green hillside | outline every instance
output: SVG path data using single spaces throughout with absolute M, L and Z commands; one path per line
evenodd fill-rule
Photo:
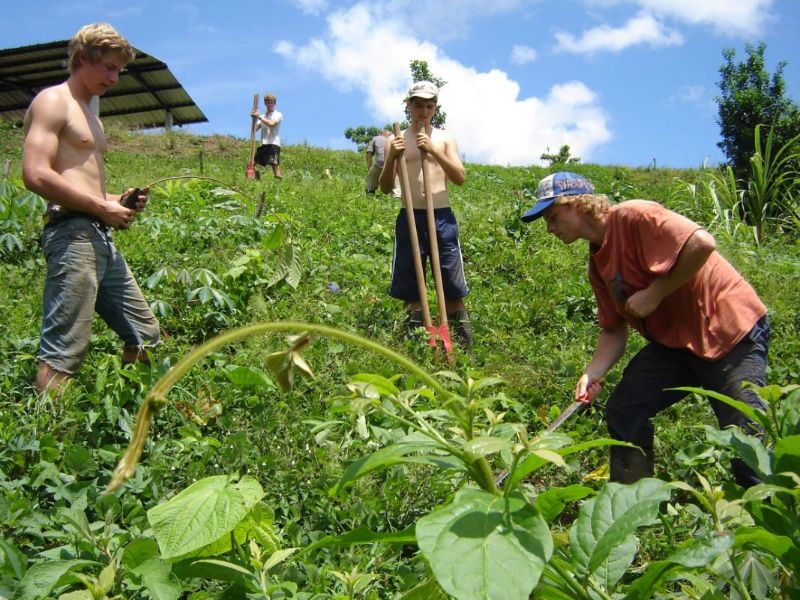
M 354 333 L 407 357 L 427 372 L 450 371 L 436 381 L 469 400 L 465 408 L 486 436 L 511 436 L 508 424 L 522 424 L 532 436 L 571 402 L 574 383 L 592 353 L 598 332 L 586 273 L 586 245 L 567 246 L 547 234 L 542 223 L 523 224 L 518 215 L 532 204 L 532 188 L 547 169 L 467 165 L 467 182 L 451 189 L 451 203 L 459 220 L 475 342 L 470 354 L 458 352 L 450 365 L 427 348 L 424 337 L 405 339 L 401 303 L 387 297 L 397 200 L 363 194 L 364 155 L 298 145 L 282 149 L 284 180 L 245 178 L 246 142 L 225 136 L 149 135 L 110 130 L 106 172 L 110 192 L 155 182 L 146 212 L 115 239 L 162 324 L 163 340 L 152 368 L 120 368 L 116 338 L 97 317 L 88 360 L 60 400 L 38 397 L 33 390 L 45 264 L 37 243 L 42 204 L 22 189 L 20 131 L 0 125 L 0 159 L 11 161 L 8 179 L 0 183 L 0 299 L 6 334 L 0 339 L 0 598 L 406 598 L 448 597 L 429 580 L 431 568 L 414 543 L 312 544 L 363 527 L 373 532 L 400 532 L 463 492 L 470 470 L 439 470 L 435 460 L 374 472 L 331 494 L 349 464 L 411 432 L 403 419 L 425 418 L 462 444 L 465 432 L 442 415 L 454 406 L 438 404 L 442 393 L 410 394 L 427 382 L 366 344 L 353 345 L 347 336 Z M 569 165 L 616 201 L 637 197 L 656 200 L 702 223 L 716 236 L 719 249 L 754 286 L 769 309 L 773 332 L 768 379 L 776 387 L 800 382 L 800 245 L 796 229 L 771 232 L 759 246 L 743 223 L 737 229 L 693 184 L 704 181 L 704 170 L 632 169 L 624 166 Z M 272 355 L 288 348 L 285 332 L 247 337 L 214 349 L 176 382 L 155 419 L 134 477 L 112 495 L 103 491 L 126 448 L 143 398 L 158 378 L 199 344 L 248 323 L 296 321 L 336 327 L 343 336 L 317 335 L 302 355 L 315 377 L 303 377 L 302 362 L 295 362 L 292 390 L 282 391 Z M 696 395 L 657 417 L 657 477 L 700 486 L 696 471 L 717 487 L 729 480 L 727 450 L 710 443 L 703 425 L 716 424 L 707 402 Z M 630 592 L 634 580 L 683 544 L 746 522 L 730 505 L 714 515 L 688 491 L 676 491 L 660 519 L 641 517 L 638 550 L 615 581 L 585 598 Z M 778 598 L 797 555 L 757 549 L 757 542 L 711 551 L 701 567 L 681 563 L 688 576 L 679 583 L 658 580 L 669 593 L 679 594 L 682 585 L 740 598 L 742 586 L 755 597 Z M 157 509 L 192 483 L 229 474 L 261 491 L 229 491 L 227 516 L 243 493 L 248 517 L 207 533 L 217 537 L 185 554 L 169 546 L 157 524 Z M 555 554 L 568 556 L 567 532 L 579 514 L 580 498 L 603 491 L 607 448 L 595 447 L 554 459 L 519 487 L 530 500 L 550 489 L 570 489 L 548 527 L 556 541 Z M 573 418 L 561 430 L 577 442 L 601 439 L 607 434 L 599 407 Z M 567 584 L 560 597 L 555 558 L 533 598 L 583 597 Z M 486 454 L 492 473 L 509 463 L 511 446 Z M 620 375 L 619 367 L 607 379 L 600 406 Z M 800 529 L 786 533 L 788 546 L 800 547 Z M 500 541 L 487 553 L 513 559 Z M 400 389 L 414 397 L 406 415 Z M 796 452 L 798 431 L 783 432 Z M 372 393 L 360 374 L 374 374 Z M 634 335 L 629 354 L 642 345 Z

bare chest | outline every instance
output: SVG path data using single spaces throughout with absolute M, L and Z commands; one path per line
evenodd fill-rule
M 70 106 L 65 125 L 60 134 L 61 141 L 60 148 L 69 153 L 102 153 L 106 151 L 107 144 L 102 125 L 99 120 L 88 107 L 75 103 Z

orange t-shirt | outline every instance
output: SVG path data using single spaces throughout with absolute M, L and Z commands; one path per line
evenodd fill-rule
M 701 227 L 692 221 L 652 201 L 630 200 L 612 207 L 608 213 L 605 237 L 601 246 L 590 248 L 589 275 L 598 307 L 599 325 L 604 328 L 626 321 L 648 339 L 671 348 L 686 349 L 702 358 L 717 359 L 729 352 L 767 311 L 752 287 L 718 252 L 713 252 L 704 265 L 689 281 L 662 300 L 654 312 L 642 320 L 624 312 L 625 301 L 632 294 L 649 286 L 654 279 L 669 273 L 688 239 Z

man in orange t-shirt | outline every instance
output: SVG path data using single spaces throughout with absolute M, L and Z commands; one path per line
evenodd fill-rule
M 612 438 L 637 444 L 642 450 L 612 446 L 610 480 L 631 483 L 653 473 L 653 416 L 686 396 L 669 388 L 697 386 L 730 396 L 757 408 L 765 408 L 756 392 L 741 385 L 744 381 L 764 386 L 769 333 L 767 310 L 753 289 L 716 250 L 714 238 L 694 222 L 653 202 L 635 199 L 611 207 L 604 196 L 595 195 L 592 183 L 575 173 L 559 172 L 542 179 L 537 190 L 537 204 L 521 217 L 524 222 L 543 216 L 549 232 L 568 245 L 581 238 L 589 242 L 589 276 L 596 300 L 601 333 L 593 356 L 577 383 L 575 393 L 577 399 L 600 381 L 624 353 L 630 326 L 637 330 L 650 342 L 626 366 L 621 380 L 610 396 L 606 409 L 606 421 Z M 710 401 L 721 427 L 736 425 L 750 434 L 756 430 L 744 414 L 717 400 Z M 746 487 L 758 482 L 753 471 L 737 458 L 731 463 L 737 483 Z

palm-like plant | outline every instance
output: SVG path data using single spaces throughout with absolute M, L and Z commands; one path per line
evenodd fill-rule
M 791 224 L 791 216 L 797 214 L 797 194 L 800 187 L 800 174 L 797 169 L 800 156 L 798 149 L 800 142 L 800 135 L 796 136 L 777 149 L 773 148 L 773 132 L 771 128 L 762 147 L 761 124 L 755 128 L 755 152 L 749 160 L 752 174 L 742 199 L 742 207 L 745 221 L 752 226 L 756 243 L 760 244 L 770 232 L 787 224 Z

